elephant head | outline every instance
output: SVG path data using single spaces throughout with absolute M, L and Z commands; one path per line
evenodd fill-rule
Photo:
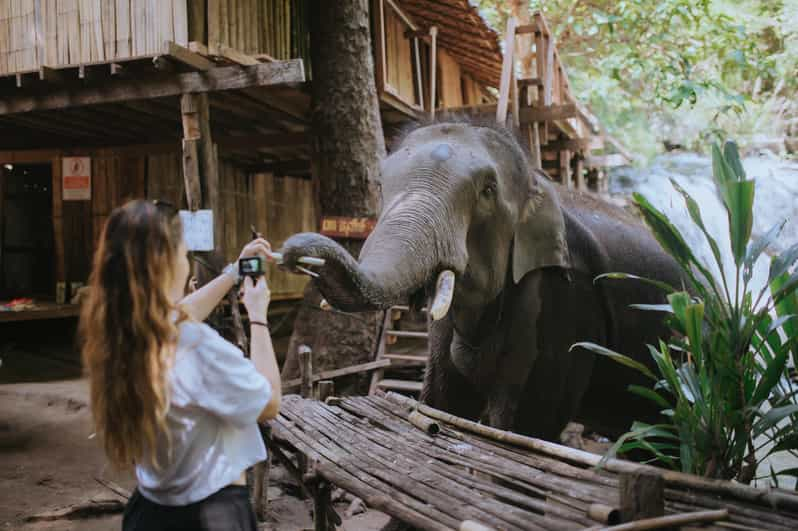
M 528 271 L 547 266 L 567 266 L 564 220 L 555 188 L 542 173 L 530 169 L 526 155 L 510 132 L 497 127 L 478 126 L 466 123 L 440 123 L 419 128 L 409 133 L 381 166 L 382 211 L 375 229 L 363 245 L 358 262 L 333 240 L 314 233 L 293 235 L 283 247 L 285 264 L 291 268 L 302 255 L 325 258 L 327 262 L 316 281 L 322 293 L 333 307 L 347 311 L 382 309 L 411 300 L 416 303 L 431 295 L 433 318 L 441 318 L 454 298 L 456 308 L 479 308 L 497 297 L 507 282 L 519 282 Z

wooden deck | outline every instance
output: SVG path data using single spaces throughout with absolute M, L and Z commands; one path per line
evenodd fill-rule
M 300 474 L 286 453 L 297 451 L 308 458 L 310 471 L 302 476 L 308 493 L 328 491 L 330 483 L 360 497 L 368 505 L 421 529 L 439 530 L 472 528 L 472 521 L 492 529 L 581 529 L 609 525 L 617 518 L 620 501 L 619 486 L 623 474 L 654 468 L 614 459 L 597 469 L 600 456 L 472 423 L 426 407 L 409 398 L 390 393 L 384 397 L 373 396 L 329 399 L 327 404 L 293 395 L 284 397 L 281 415 L 272 425 L 272 436 L 268 442 L 272 455 L 282 459 L 299 478 Z M 711 481 L 679 473 L 657 470 L 665 480 L 665 515 L 704 513 L 712 521 L 707 529 L 798 529 L 798 496 L 780 491 L 765 491 L 731 483 Z M 316 503 L 317 510 L 333 523 L 338 519 L 330 505 Z M 440 431 L 434 436 L 418 428 L 435 422 Z M 326 521 L 315 529 L 328 529 Z M 456 420 L 456 426 L 441 419 Z

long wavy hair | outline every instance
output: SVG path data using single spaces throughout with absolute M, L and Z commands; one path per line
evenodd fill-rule
M 157 467 L 156 444 L 160 432 L 166 434 L 166 413 L 169 405 L 168 370 L 173 358 L 178 334 L 177 325 L 187 316 L 171 302 L 168 294 L 182 238 L 180 219 L 172 207 L 168 209 L 149 201 L 133 200 L 113 211 L 104 227 L 94 256 L 92 272 L 89 281 L 89 295 L 82 308 L 79 328 L 82 342 L 82 358 L 90 380 L 91 403 L 96 432 L 102 439 L 106 453 L 111 463 L 125 469 L 136 462 L 147 462 Z

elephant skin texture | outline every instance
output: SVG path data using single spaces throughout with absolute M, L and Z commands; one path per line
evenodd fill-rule
M 357 261 L 335 242 L 315 233 L 294 234 L 283 247 L 285 265 L 292 268 L 300 255 L 327 259 L 315 282 L 331 306 L 346 311 L 380 310 L 402 302 L 421 307 L 432 296 L 438 272 L 451 269 L 456 276 L 453 300 L 447 315 L 430 326 L 430 357 L 421 398 L 429 405 L 501 428 L 555 441 L 569 420 L 577 420 L 596 431 L 614 437 L 627 430 L 633 420 L 655 421 L 657 412 L 648 401 L 628 392 L 629 384 L 650 385 L 641 375 L 608 359 L 570 345 L 590 340 L 628 355 L 650 367 L 653 363 L 645 345 L 667 335 L 662 314 L 631 309 L 630 303 L 662 304 L 665 294 L 643 282 L 593 279 L 606 272 L 624 272 L 680 285 L 679 267 L 662 249 L 641 221 L 591 194 L 563 188 L 529 166 L 527 156 L 509 131 L 489 126 L 452 122 L 424 126 L 409 133 L 381 166 L 382 212 Z

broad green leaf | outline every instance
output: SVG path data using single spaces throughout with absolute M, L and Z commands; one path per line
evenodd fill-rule
M 690 340 L 691 351 L 696 358 L 700 360 L 704 360 L 702 345 L 702 330 L 704 315 L 704 305 L 700 303 L 695 304 L 691 304 L 686 308 L 685 321 L 685 326 L 687 334 Z
M 711 147 L 712 155 L 712 160 L 713 176 L 719 189 L 722 193 L 724 184 L 734 179 L 734 172 L 728 164 L 722 153 L 719 145 L 716 143 Z
M 658 379 L 650 369 L 643 364 L 629 357 L 602 346 L 589 342 L 579 342 L 574 344 L 570 347 L 569 351 L 573 351 L 575 348 L 580 347 L 600 355 L 608 357 L 618 363 L 636 370 L 655 381 Z
M 777 444 L 776 443 L 769 453 L 775 453 L 780 451 L 793 450 L 798 450 L 798 433 L 792 433 L 780 438 Z
M 724 158 L 738 180 L 745 180 L 746 175 L 740 159 L 738 147 L 734 141 L 729 140 L 725 142 L 723 152 Z
M 753 394 L 751 401 L 753 405 L 757 405 L 768 398 L 772 392 L 773 388 L 778 384 L 785 371 L 789 352 L 787 349 L 781 349 L 775 355 L 773 359 L 767 364 L 764 374 L 757 385 L 756 389 Z
M 727 211 L 729 220 L 730 238 L 731 247 L 735 263 L 739 267 L 743 263 L 753 224 L 753 205 L 755 189 L 753 180 L 744 181 L 730 181 L 723 184 L 727 203 Z

